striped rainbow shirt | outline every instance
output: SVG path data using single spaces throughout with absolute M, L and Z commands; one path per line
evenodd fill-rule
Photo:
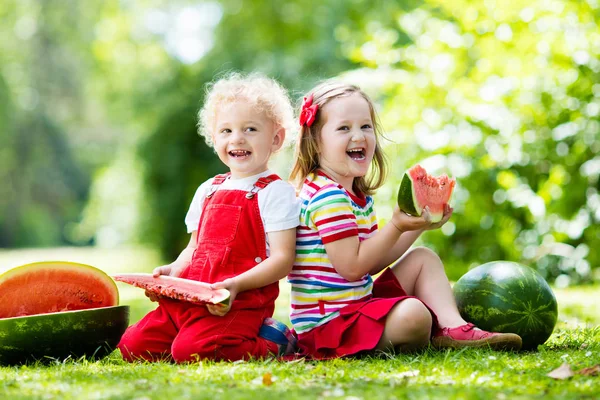
M 304 182 L 300 197 L 302 203 L 296 243 L 296 257 L 293 269 L 287 278 L 291 285 L 291 321 L 297 333 L 305 333 L 339 316 L 339 310 L 349 304 L 363 301 L 371 297 L 373 281 L 369 273 L 356 281 L 351 282 L 339 275 L 332 265 L 325 251 L 325 244 L 348 237 L 357 236 L 361 241 L 370 237 L 377 231 L 377 221 L 371 196 L 359 197 L 351 194 L 321 171 L 310 175 Z

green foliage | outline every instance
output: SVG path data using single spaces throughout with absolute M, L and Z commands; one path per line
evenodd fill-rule
M 159 247 L 166 259 L 171 259 L 187 241 L 183 219 L 195 189 L 202 181 L 225 169 L 195 133 L 195 115 L 203 100 L 204 86 L 228 70 L 261 71 L 282 81 L 296 100 L 319 79 L 340 76 L 364 87 L 377 101 L 389 142 L 386 147 L 394 173 L 377 195 L 379 217 L 385 222 L 390 216 L 402 172 L 419 161 L 432 173 L 447 172 L 459 179 L 453 199 L 455 215 L 441 231 L 428 232 L 421 240 L 440 254 L 452 278 L 458 278 L 470 267 L 501 258 L 535 266 L 545 277 L 562 285 L 592 280 L 591 269 L 599 270 L 600 254 L 594 251 L 600 240 L 600 139 L 600 73 L 597 0 L 529 1 L 405 0 L 400 2 L 355 0 L 307 1 L 139 1 L 9 0 L 0 5 L 0 142 L 0 247 L 95 243 L 104 244 L 147 242 Z M 184 31 L 192 19 L 193 33 Z
M 499 259 L 519 261 L 534 266 L 548 279 L 562 275 L 560 283 L 591 280 L 590 268 L 599 266 L 600 254 L 591 250 L 600 244 L 598 224 L 600 217 L 599 187 L 600 107 L 598 2 L 565 1 L 524 3 L 513 1 L 492 2 L 446 1 L 429 0 L 424 6 L 407 13 L 397 13 L 393 23 L 377 25 L 363 32 L 362 45 L 352 53 L 352 59 L 364 65 L 365 69 L 348 72 L 347 77 L 363 84 L 381 102 L 381 117 L 393 143 L 387 147 L 395 171 L 403 171 L 419 161 L 432 173 L 448 172 L 459 179 L 453 203 L 456 213 L 441 233 L 430 233 L 424 240 L 436 249 L 449 266 L 453 279 L 461 275 L 468 267 Z M 381 200 L 391 205 L 393 189 L 383 190 Z M 388 184 L 396 188 L 402 175 L 396 172 Z M 399 43 L 400 31 L 408 35 L 412 43 Z
M 0 200 L 0 247 L 27 246 L 43 246 L 70 243 L 64 228 L 79 218 L 87 199 L 90 182 L 90 169 L 93 165 L 85 156 L 95 151 L 80 134 L 81 124 L 87 120 L 82 82 L 84 54 L 81 50 L 81 34 L 91 26 L 85 24 L 85 15 L 74 0 L 60 3 L 55 1 L 38 2 L 25 0 L 3 2 L 0 13 L 3 23 L 0 29 L 0 103 L 1 142 L 0 155 L 0 177 L 2 181 Z

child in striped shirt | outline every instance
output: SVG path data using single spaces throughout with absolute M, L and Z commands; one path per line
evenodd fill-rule
M 408 250 L 422 232 L 441 227 L 451 217 L 452 209 L 447 205 L 442 221 L 432 224 L 427 208 L 420 217 L 406 215 L 396 207 L 390 223 L 378 230 L 372 194 L 385 180 L 385 159 L 379 142 L 377 120 L 373 104 L 367 95 L 356 86 L 333 82 L 326 82 L 314 88 L 304 100 L 300 116 L 300 129 L 295 160 L 290 179 L 302 184 L 300 195 L 302 205 L 297 236 L 295 265 L 287 278 L 292 285 L 291 320 L 298 337 L 300 353 L 319 359 L 341 357 L 369 351 L 391 349 L 408 350 L 425 346 L 430 342 L 437 347 L 489 346 L 496 349 L 517 349 L 521 347 L 521 339 L 518 335 L 486 332 L 463 320 L 458 311 L 441 261 L 435 253 L 423 246 Z M 381 272 L 374 282 L 371 276 Z

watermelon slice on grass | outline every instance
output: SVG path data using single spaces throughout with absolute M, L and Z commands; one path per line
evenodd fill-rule
M 116 284 L 106 273 L 89 265 L 71 262 L 59 261 L 46 261 L 27 264 L 10 269 L 0 275 L 0 318 L 14 317 L 74 310 L 78 310 L 114 306 L 118 304 L 119 296 Z
M 0 319 L 0 365 L 14 365 L 38 361 L 43 363 L 55 360 L 62 361 L 68 358 L 78 359 L 84 357 L 91 360 L 95 360 L 105 357 L 115 349 L 127 327 L 129 322 L 129 306 L 113 306 L 107 307 L 83 310 L 78 310 Z
M 429 209 L 431 217 L 431 222 L 439 222 L 443 217 L 445 206 L 449 201 L 453 191 L 456 181 L 450 178 L 446 175 L 435 177 L 427 174 L 426 170 L 419 165 L 415 165 L 406 172 L 403 177 L 399 188 L 397 200 L 400 209 L 408 214 L 421 217 L 423 209 L 427 206 Z
M 205 303 L 228 305 L 230 298 L 230 294 L 228 290 L 224 289 L 214 289 L 210 288 L 210 284 L 181 278 L 162 275 L 155 277 L 151 274 L 147 273 L 130 273 L 113 275 L 114 279 L 149 291 L 158 295 L 168 297 L 174 299 L 200 304 L 207 304 Z
M 106 273 L 92 266 L 77 263 L 60 261 L 47 261 L 28 264 L 10 269 L 0 275 L 0 364 L 16 364 L 34 361 L 62 360 L 69 357 L 78 358 L 83 357 L 97 359 L 109 354 L 117 345 L 129 322 L 129 306 L 118 306 L 118 290 L 116 284 Z

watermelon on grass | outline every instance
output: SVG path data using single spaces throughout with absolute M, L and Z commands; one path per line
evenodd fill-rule
M 72 262 L 50 261 L 29 264 L 13 268 L 0 275 L 0 364 L 17 364 L 36 360 L 45 361 L 54 359 L 62 360 L 68 357 L 100 358 L 113 351 L 129 323 L 129 306 L 118 306 L 118 290 L 115 283 L 106 273 L 92 266 Z
M 514 262 L 496 261 L 484 264 L 469 271 L 456 282 L 453 289 L 459 311 L 464 319 L 487 331 L 510 333 L 515 333 L 522 337 L 523 343 L 522 349 L 527 350 L 535 349 L 549 338 L 556 324 L 558 315 L 556 299 L 550 287 L 540 274 L 531 268 Z
M 113 306 L 118 304 L 118 290 L 114 281 L 104 272 L 94 267 L 79 263 L 59 261 L 48 261 L 28 264 L 10 269 L 0 275 L 0 318 L 14 317 L 38 314 Z
M 421 216 L 423 209 L 428 206 L 430 213 L 432 222 L 439 222 L 443 217 L 445 206 L 449 201 L 455 185 L 456 181 L 450 178 L 446 175 L 435 177 L 428 175 L 425 169 L 419 165 L 415 165 L 406 172 L 403 177 L 399 188 L 397 200 L 400 209 L 408 214 L 416 216 Z
M 129 323 L 129 306 L 113 306 L 108 307 L 52 313 L 0 319 L 0 365 L 12 365 L 35 361 L 48 362 L 54 360 L 61 361 L 68 358 L 76 359 L 83 357 L 90 359 L 99 359 L 111 353 L 119 342 Z
M 227 305 L 229 304 L 230 294 L 228 290 L 224 289 L 212 289 L 208 283 L 163 275 L 155 277 L 151 274 L 145 273 L 132 273 L 128 274 L 123 274 L 113 275 L 114 279 L 149 291 L 158 295 L 189 302 L 201 304 L 209 303 Z

